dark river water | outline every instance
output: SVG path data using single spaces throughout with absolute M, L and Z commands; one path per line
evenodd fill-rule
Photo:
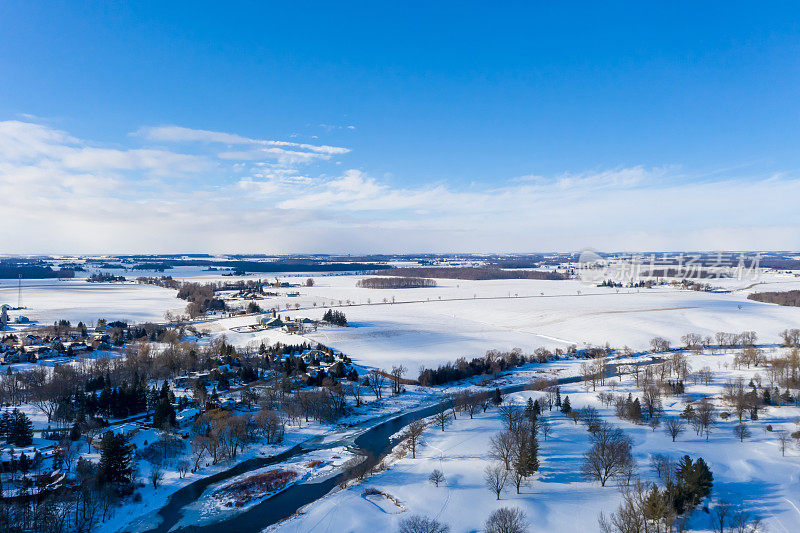
M 181 527 L 175 530 L 187 533 L 201 531 L 221 531 L 225 533 L 248 533 L 257 532 L 292 515 L 300 508 L 321 498 L 331 491 L 343 478 L 339 475 L 322 481 L 296 484 L 245 511 L 215 522 Z M 179 522 L 186 507 L 199 499 L 208 486 L 238 475 L 273 464 L 280 463 L 314 449 L 332 448 L 343 445 L 341 441 L 316 445 L 313 440 L 294 447 L 280 454 L 266 458 L 255 458 L 244 461 L 230 469 L 199 480 L 175 492 L 170 498 L 167 504 L 157 512 L 162 523 L 147 533 L 167 533 Z M 436 414 L 439 404 L 427 407 L 407 412 L 379 422 L 371 421 L 371 426 L 355 438 L 353 449 L 355 453 L 365 455 L 372 466 L 385 457 L 398 442 L 399 437 L 391 437 L 413 421 Z M 505 394 L 526 390 L 526 383 L 500 388 Z M 561 384 L 578 382 L 580 377 L 571 377 L 558 380 Z M 616 368 L 609 364 L 609 377 L 616 375 Z

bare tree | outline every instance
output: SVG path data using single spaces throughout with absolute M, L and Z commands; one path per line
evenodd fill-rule
M 399 394 L 401 390 L 401 385 L 402 375 L 408 370 L 402 365 L 397 366 L 393 366 L 390 374 L 391 378 L 392 390 L 392 394 Z
M 474 415 L 478 410 L 482 403 L 482 398 L 480 394 L 465 392 L 464 403 L 464 407 L 472 420 Z
M 506 471 L 510 470 L 510 467 L 513 457 L 516 439 L 514 434 L 510 431 L 505 431 L 495 435 L 490 439 L 489 456 L 494 459 L 500 461 L 504 464 Z
M 698 402 L 691 422 L 698 425 L 699 433 L 701 436 L 704 430 L 706 438 L 708 440 L 711 427 L 714 425 L 716 417 L 713 406 L 706 398 L 704 398 Z
M 379 370 L 373 369 L 367 375 L 366 379 L 368 387 L 370 388 L 375 395 L 377 400 L 380 400 L 382 397 L 382 392 L 386 378 L 383 372 Z
M 414 515 L 401 521 L 398 533 L 449 533 L 450 529 L 447 525 L 441 523 L 434 519 L 419 515 Z
M 725 500 L 719 500 L 711 512 L 711 523 L 715 531 L 719 531 L 720 533 L 724 533 L 725 525 L 728 520 L 728 518 L 734 510 L 732 504 Z
M 437 425 L 441 426 L 441 430 L 444 431 L 447 426 L 452 422 L 450 413 L 447 405 L 442 404 L 438 408 L 437 412 L 434 416 L 434 420 Z
M 649 486 L 639 480 L 622 490 L 623 501 L 619 508 L 608 517 L 601 513 L 599 519 L 600 531 L 604 533 L 628 533 L 672 531 L 673 525 L 677 517 L 673 508 L 669 494 L 666 490 L 661 491 L 654 485 Z
M 542 415 L 537 418 L 537 422 L 539 431 L 543 436 L 545 441 L 547 440 L 548 436 L 552 435 L 552 427 L 548 420 L 545 416 Z
M 71 471 L 72 466 L 76 459 L 78 454 L 78 450 L 74 443 L 68 438 L 61 441 L 57 449 L 56 454 L 61 461 L 67 473 Z
M 670 342 L 667 340 L 660 337 L 654 337 L 650 342 L 653 353 L 669 351 L 670 347 Z
M 154 461 L 150 463 L 150 469 L 148 473 L 148 479 L 151 483 L 156 490 L 163 479 L 164 475 L 163 468 L 161 461 Z
M 517 508 L 511 508 L 503 507 L 492 512 L 484 524 L 484 531 L 487 533 L 524 533 L 528 531 L 528 525 L 524 512 Z
M 410 423 L 404 434 L 404 438 L 406 442 L 406 448 L 412 450 L 412 458 L 415 458 L 416 449 L 420 442 L 420 440 L 425 428 L 425 424 L 418 420 Z
M 499 500 L 501 494 L 505 487 L 508 475 L 508 472 L 502 465 L 496 464 L 495 465 L 487 466 L 484 471 L 484 481 L 487 488 L 491 491 L 496 494 L 496 499 Z
M 592 447 L 585 453 L 581 471 L 586 478 L 598 481 L 604 486 L 608 479 L 621 473 L 628 463 L 633 461 L 630 451 L 631 442 L 621 429 L 612 426 L 603 422 L 598 429 L 591 434 Z
M 428 479 L 432 483 L 438 488 L 440 484 L 445 482 L 445 477 L 443 473 L 438 469 L 434 469 L 430 475 Z
M 520 406 L 513 404 L 505 404 L 500 407 L 499 410 L 501 417 L 508 431 L 515 431 L 524 420 L 525 419 L 523 410 Z
M 749 428 L 743 423 L 738 423 L 733 428 L 733 432 L 736 437 L 740 439 L 740 442 L 743 442 L 745 438 L 749 438 L 751 436 L 751 432 Z
M 179 474 L 179 478 L 184 478 L 186 475 L 190 467 L 190 465 L 189 461 L 184 460 L 180 460 L 182 461 L 179 461 L 177 466 L 177 470 Z
M 778 438 L 779 446 L 783 456 L 785 457 L 785 453 L 787 445 L 791 440 L 789 435 L 786 431 L 782 430 L 778 432 Z
M 592 431 L 601 423 L 601 418 L 596 408 L 591 406 L 587 406 L 580 410 L 579 413 L 580 418 L 586 426 L 588 431 Z
M 673 443 L 679 435 L 685 431 L 686 425 L 682 419 L 678 418 L 668 418 L 665 424 L 665 431 L 672 439 Z
M 643 387 L 642 393 L 642 406 L 647 412 L 650 419 L 657 416 L 661 413 L 662 409 L 661 393 L 659 387 L 655 384 L 650 384 Z

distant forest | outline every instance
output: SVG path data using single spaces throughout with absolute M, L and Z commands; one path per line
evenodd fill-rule
M 390 278 L 384 277 L 373 277 L 359 280 L 356 285 L 361 288 L 382 289 L 422 288 L 431 287 L 437 287 L 436 281 L 427 278 L 409 277 L 394 277 Z
M 60 278 L 74 278 L 74 270 L 66 269 L 55 270 L 47 264 L 40 262 L 25 262 L 14 260 L 0 260 L 0 279 L 18 279 L 16 278 L 31 279 Z
M 295 260 L 291 259 L 275 261 L 236 260 L 190 259 L 167 259 L 158 263 L 150 263 L 158 266 L 157 270 L 163 270 L 179 266 L 213 267 L 220 268 L 231 268 L 239 272 L 261 272 L 265 273 L 300 272 L 332 272 L 369 271 L 389 268 L 388 265 L 369 263 L 322 262 L 311 260 Z
M 534 270 L 504 270 L 499 268 L 485 267 L 403 267 L 382 271 L 380 275 L 386 275 L 404 277 L 420 277 L 450 279 L 473 280 L 525 279 L 540 280 L 562 280 L 568 278 L 559 272 L 549 272 Z
M 784 306 L 791 306 L 800 307 L 800 290 L 790 290 L 792 291 L 776 292 L 763 292 L 750 294 L 747 299 L 767 303 L 772 303 Z

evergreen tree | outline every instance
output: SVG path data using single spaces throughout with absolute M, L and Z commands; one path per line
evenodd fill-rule
M 163 428 L 168 425 L 172 427 L 176 426 L 176 413 L 174 408 L 169 400 L 169 397 L 165 397 L 160 399 L 155 408 L 153 416 L 153 426 L 157 428 Z
M 538 415 L 533 399 L 529 398 L 526 405 L 525 411 L 525 415 L 527 419 L 532 423 Z
M 556 387 L 556 395 L 555 404 L 557 407 L 561 407 L 562 403 L 562 401 L 560 391 L 560 387 Z
M 637 396 L 633 401 L 631 405 L 630 417 L 633 421 L 640 422 L 643 418 L 641 405 L 639 400 Z
M 534 474 L 539 469 L 538 452 L 538 442 L 533 431 L 527 438 L 521 437 L 523 439 L 514 457 L 514 467 L 516 471 L 520 473 L 522 477 L 526 478 Z
M 130 482 L 132 471 L 133 448 L 125 435 L 121 434 L 116 435 L 109 431 L 104 434 L 101 443 L 101 456 L 97 474 L 98 480 L 101 484 L 108 483 L 121 483 Z
M 502 398 L 502 394 L 499 388 L 496 388 L 493 394 L 492 401 L 495 405 L 499 405 L 501 404 L 503 400 Z
M 19 459 L 19 464 L 18 466 L 21 472 L 24 474 L 28 472 L 31 466 L 30 460 L 25 453 L 22 453 Z
M 561 407 L 561 411 L 565 414 L 569 414 L 572 410 L 570 403 L 569 397 L 568 395 L 564 397 Z
M 159 399 L 169 398 L 170 390 L 167 380 L 164 380 L 164 381 L 161 388 L 159 392 Z
M 10 425 L 8 432 L 7 442 L 13 445 L 21 447 L 32 445 L 33 435 L 31 420 L 22 412 L 16 409 L 12 413 Z
M 706 497 L 710 494 L 713 483 L 713 476 L 704 460 L 700 457 L 695 463 L 687 454 L 679 461 L 676 471 L 676 482 L 667 486 L 669 491 L 673 496 L 673 505 L 677 512 L 681 514 L 696 507 Z

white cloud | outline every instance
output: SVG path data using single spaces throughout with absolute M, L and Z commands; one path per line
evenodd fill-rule
M 157 126 L 155 127 L 144 127 L 131 134 L 148 140 L 160 142 L 191 142 L 214 143 L 232 145 L 256 145 L 299 149 L 314 154 L 329 156 L 347 154 L 350 150 L 346 148 L 323 145 L 315 145 L 283 141 L 256 139 L 228 133 L 175 126 Z
M 578 249 L 588 246 L 607 250 L 793 248 L 800 246 L 800 218 L 795 205 L 800 193 L 800 180 L 788 175 L 734 180 L 705 175 L 700 182 L 676 167 L 646 168 L 640 166 L 551 176 L 530 176 L 500 182 L 488 175 L 486 182 L 496 185 L 437 183 L 415 186 L 397 186 L 392 176 L 379 179 L 355 168 L 331 175 L 309 171 L 308 162 L 344 154 L 348 149 L 253 139 L 233 134 L 168 126 L 140 129 L 132 139 L 164 143 L 195 143 L 191 154 L 163 147 L 116 147 L 79 139 L 63 131 L 32 122 L 0 121 L 0 197 L 5 198 L 0 236 L 4 253 L 67 252 L 161 252 L 216 251 L 261 252 L 529 251 Z

